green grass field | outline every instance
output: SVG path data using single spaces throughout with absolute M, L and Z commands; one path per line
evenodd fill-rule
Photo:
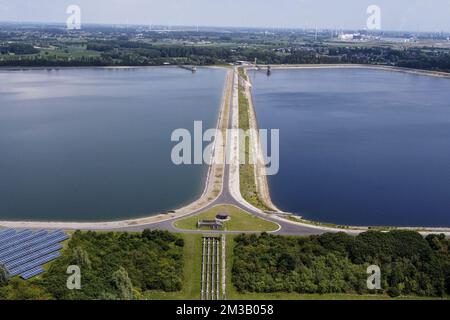
M 33 59 L 40 58 L 44 59 L 48 58 L 57 59 L 69 58 L 76 59 L 83 57 L 85 58 L 100 57 L 101 54 L 97 51 L 87 50 L 85 46 L 66 46 L 68 47 L 56 48 L 42 48 L 39 53 L 34 54 L 22 55 L 8 55 L 4 54 L 0 56 L 1 60 L 16 60 L 20 57 L 22 59 Z
M 191 230 L 197 230 L 197 221 L 203 219 L 214 219 L 218 213 L 227 213 L 231 218 L 230 220 L 225 222 L 225 229 L 228 231 L 250 231 L 263 232 L 274 231 L 278 229 L 278 225 L 269 221 L 256 217 L 247 213 L 236 207 L 228 205 L 221 205 L 199 214 L 185 219 L 179 220 L 174 223 L 174 226 L 180 229 Z M 206 231 L 210 229 L 203 229 Z
M 252 205 L 263 210 L 269 210 L 260 199 L 257 189 L 255 178 L 255 171 L 254 165 L 250 163 L 250 142 L 248 138 L 246 138 L 244 144 L 244 154 L 245 158 L 244 163 L 240 165 L 240 190 L 243 198 Z M 245 130 L 249 130 L 250 126 L 249 113 L 249 102 L 246 96 L 242 81 L 239 81 L 238 100 L 239 98 L 239 128 Z M 238 68 L 241 78 L 248 79 L 247 75 L 242 68 Z
M 99 57 L 101 53 L 94 51 L 87 50 L 81 47 L 77 48 L 73 47 L 74 48 L 60 49 L 53 49 L 55 50 L 44 49 L 38 54 L 36 55 L 43 57 L 50 56 L 50 57 L 54 56 L 59 57 L 73 58 L 88 57 Z

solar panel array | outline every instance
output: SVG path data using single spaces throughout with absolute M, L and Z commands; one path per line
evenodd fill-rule
M 44 272 L 43 265 L 54 260 L 60 256 L 59 250 L 63 247 L 61 243 L 69 238 L 67 234 L 60 230 L 50 232 L 45 230 L 33 231 L 29 229 L 17 231 L 13 229 L 9 229 L 0 231 L 0 263 L 6 270 L 11 277 L 19 275 L 26 280 Z

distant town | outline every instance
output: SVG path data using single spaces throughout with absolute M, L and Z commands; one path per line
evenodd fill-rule
M 441 32 L 435 33 L 371 31 L 363 30 L 276 29 L 200 27 L 194 26 L 182 27 L 162 26 L 108 25 L 83 25 L 82 30 L 67 30 L 66 25 L 50 24 L 26 24 L 4 23 L 0 25 L 0 66 L 21 67 L 39 66 L 52 67 L 77 66 L 146 66 L 169 65 L 217 65 L 234 64 L 238 61 L 248 61 L 266 65 L 273 64 L 364 64 L 383 65 L 439 71 L 450 71 L 450 33 Z

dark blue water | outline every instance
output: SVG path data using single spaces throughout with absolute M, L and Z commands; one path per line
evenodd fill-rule
M 450 226 L 450 80 L 446 79 L 366 69 L 307 69 L 301 70 L 275 70 L 269 78 L 263 73 L 251 74 L 254 85 L 254 97 L 260 128 L 280 128 L 281 144 L 280 174 L 269 178 L 273 201 L 282 209 L 302 215 L 308 219 L 340 224 L 361 225 L 430 226 Z
M 225 79 L 225 70 L 200 68 L 196 74 L 177 68 L 144 68 L 137 69 L 68 69 L 48 72 L 44 70 L 20 71 L 0 71 L 0 218 L 19 220 L 114 220 L 147 215 L 177 208 L 195 199 L 203 190 L 207 166 L 175 166 L 171 160 L 171 150 L 174 144 L 170 139 L 172 131 L 177 128 L 193 129 L 193 120 L 203 120 L 204 127 L 215 128 Z

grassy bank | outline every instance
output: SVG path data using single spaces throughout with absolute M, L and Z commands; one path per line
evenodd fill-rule
M 258 193 L 255 178 L 255 166 L 250 163 L 250 143 L 249 138 L 246 138 L 244 146 L 240 146 L 245 148 L 245 161 L 241 161 L 240 170 L 240 189 L 242 197 L 248 202 L 254 206 L 263 210 L 269 210 L 262 201 Z M 241 80 L 239 82 L 239 128 L 243 130 L 249 130 L 250 126 L 249 111 L 249 102 L 246 95 L 244 86 Z M 239 74 L 246 78 L 247 76 L 241 67 L 239 70 Z
M 229 231 L 274 231 L 278 229 L 278 225 L 272 222 L 251 215 L 236 207 L 228 205 L 221 205 L 199 214 L 188 218 L 177 221 L 174 225 L 179 229 L 192 230 L 197 230 L 197 221 L 203 219 L 210 220 L 215 218 L 218 213 L 224 213 L 230 216 L 230 220 L 225 222 L 224 225 L 225 229 Z

